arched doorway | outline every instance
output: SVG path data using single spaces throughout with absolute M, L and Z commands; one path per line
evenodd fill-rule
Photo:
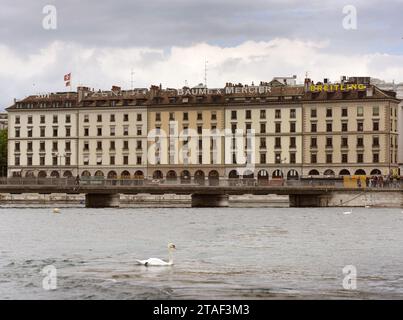
M 26 178 L 35 178 L 35 175 L 33 171 L 31 170 L 30 170 L 26 172 L 25 175 Z
M 366 175 L 366 174 L 365 170 L 361 169 L 357 169 L 355 172 L 355 175 Z
M 110 179 L 117 179 L 117 173 L 114 171 L 109 171 L 107 175 L 107 178 Z
M 319 171 L 315 169 L 311 170 L 310 170 L 308 174 L 310 176 L 318 176 L 319 175 Z
M 173 170 L 169 170 L 167 173 L 166 177 L 167 181 L 175 182 L 177 179 L 177 175 L 175 171 Z
M 90 177 L 91 175 L 92 174 L 88 171 L 86 170 L 82 172 L 81 176 L 84 177 Z
M 292 169 L 288 171 L 287 176 L 287 180 L 297 180 L 299 179 L 299 175 L 297 170 L 293 169 Z
M 373 169 L 370 174 L 371 175 L 381 175 L 382 174 L 380 170 L 378 169 Z
M 254 172 L 250 170 L 246 170 L 245 172 L 244 170 L 243 177 L 243 183 L 247 185 L 254 185 Z
M 340 176 L 350 176 L 350 174 L 349 170 L 346 169 L 342 169 L 339 173 Z
M 69 178 L 73 177 L 73 175 L 71 171 L 66 171 L 63 173 L 63 177 L 65 178 Z
M 189 171 L 187 170 L 183 170 L 180 174 L 180 182 L 183 183 L 190 183 L 191 181 L 191 176 Z
M 153 172 L 153 179 L 163 179 L 163 173 L 159 170 L 157 170 Z
M 99 179 L 104 177 L 104 173 L 100 170 L 97 170 L 94 175 L 96 177 Z
M 334 170 L 328 169 L 324 171 L 324 176 L 335 176 L 335 172 L 333 171 Z
M 144 179 L 144 175 L 143 171 L 139 170 L 138 170 L 136 171 L 135 171 L 134 175 L 134 179 L 140 180 Z
M 126 180 L 130 179 L 131 176 L 130 175 L 129 171 L 125 170 L 121 173 L 121 176 L 120 174 L 121 179 Z
M 203 171 L 201 170 L 197 170 L 195 173 L 194 178 L 195 182 L 201 185 L 204 185 L 205 181 L 205 175 Z
M 53 178 L 59 178 L 60 176 L 59 172 L 54 170 L 54 171 L 51 172 L 50 177 Z
M 219 185 L 219 175 L 218 171 L 214 170 L 210 171 L 208 175 L 209 185 Z
M 47 176 L 47 175 L 46 171 L 39 171 L 38 176 L 38 178 L 46 178 Z
M 258 171 L 258 177 L 257 175 L 258 184 L 260 185 L 264 185 L 268 184 L 269 180 L 269 174 L 267 170 L 266 170 L 263 169 Z
M 274 179 L 278 179 L 283 178 L 283 172 L 279 169 L 277 169 L 273 172 L 272 177 Z

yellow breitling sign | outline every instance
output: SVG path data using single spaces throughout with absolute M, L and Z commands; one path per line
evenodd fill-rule
M 312 92 L 331 91 L 343 91 L 360 90 L 364 90 L 366 89 L 366 85 L 362 84 L 324 84 L 322 85 L 310 85 L 310 91 Z

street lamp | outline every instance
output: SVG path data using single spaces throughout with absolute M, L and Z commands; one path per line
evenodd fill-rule
M 62 158 L 67 156 L 64 154 L 60 154 L 56 152 L 56 153 L 51 154 L 55 157 L 57 157 L 57 166 L 59 166 L 59 172 L 60 170 L 59 177 L 60 178 L 62 177 L 61 164 L 62 166 L 61 159 Z

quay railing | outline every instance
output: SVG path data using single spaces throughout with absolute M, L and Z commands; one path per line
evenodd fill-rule
M 153 179 L 111 179 L 96 177 L 80 177 L 79 180 L 73 177 L 69 178 L 55 178 L 51 177 L 47 178 L 15 177 L 0 178 L 0 185 L 14 185 L 28 186 L 32 185 L 53 186 L 84 186 L 88 185 L 99 186 L 152 186 L 172 186 L 176 185 L 193 186 L 210 186 L 215 187 L 219 186 L 226 187 L 262 187 L 266 186 L 271 187 L 299 187 L 303 188 L 316 187 L 323 187 L 352 188 L 351 184 L 346 185 L 342 179 L 306 179 L 308 178 L 294 180 L 278 179 L 265 180 L 253 179 L 203 179 Z M 403 188 L 403 179 L 389 180 L 379 185 L 364 185 L 352 186 L 358 189 L 368 188 L 372 189 L 387 188 Z

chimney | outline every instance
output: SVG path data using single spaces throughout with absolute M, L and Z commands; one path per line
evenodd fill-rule
M 87 95 L 90 90 L 90 88 L 82 86 L 78 86 L 80 87 L 77 87 L 78 99 L 78 103 L 80 103 Z

